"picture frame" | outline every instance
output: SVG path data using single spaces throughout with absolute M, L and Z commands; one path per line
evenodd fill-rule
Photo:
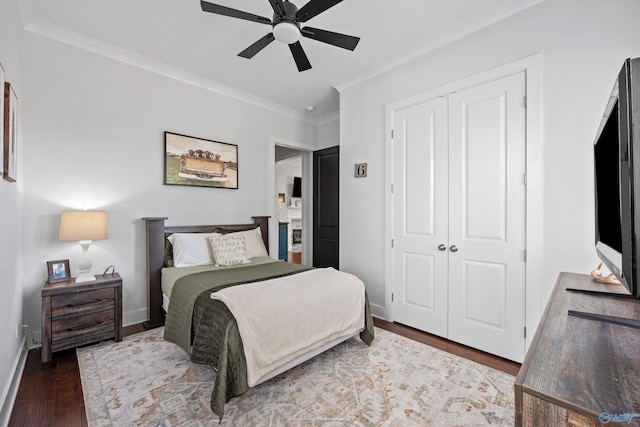
M 9 82 L 4 82 L 4 118 L 3 149 L 3 178 L 8 181 L 15 182 L 17 175 L 17 130 L 18 108 L 17 102 L 18 100 L 13 88 Z
M 2 88 L 3 93 L 0 97 L 0 139 L 2 139 L 0 146 L 0 165 L 2 165 L 2 168 L 0 168 L 0 176 L 4 176 L 4 96 L 5 78 L 5 74 L 4 69 L 0 63 L 0 88 Z
M 48 283 L 54 283 L 67 281 L 71 281 L 71 273 L 68 259 L 65 260 L 47 261 Z
M 166 131 L 165 136 L 165 156 L 164 185 L 174 185 L 238 189 L 238 145 L 178 134 Z

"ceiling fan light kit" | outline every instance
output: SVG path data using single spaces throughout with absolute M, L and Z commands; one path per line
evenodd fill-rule
M 311 0 L 299 9 L 288 0 L 268 0 L 274 12 L 272 19 L 241 11 L 201 0 L 201 6 L 203 11 L 245 20 L 271 25 L 273 30 L 237 55 L 241 57 L 250 59 L 272 42 L 273 40 L 277 40 L 288 45 L 299 71 L 304 71 L 311 68 L 310 63 L 299 40 L 301 36 L 353 51 L 357 45 L 360 39 L 356 37 L 310 27 L 300 27 L 300 22 L 305 22 L 341 2 L 343 0 Z
M 288 44 L 292 44 L 298 42 L 301 34 L 299 28 L 295 25 L 291 23 L 287 22 L 281 22 L 273 26 L 273 34 L 276 40 L 283 43 Z

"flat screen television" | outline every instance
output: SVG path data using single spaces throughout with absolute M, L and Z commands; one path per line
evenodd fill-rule
M 639 231 L 640 208 L 640 58 L 626 60 L 619 74 L 594 143 L 595 209 L 595 237 L 597 254 L 609 269 L 634 297 L 640 299 L 638 268 Z
M 594 143 L 595 209 L 595 246 L 598 256 L 628 291 L 630 295 L 601 292 L 610 296 L 640 299 L 638 267 L 640 205 L 640 58 L 626 60 L 617 78 Z M 596 314 L 570 311 L 568 314 L 640 328 L 640 321 Z
M 292 196 L 292 197 L 299 198 L 303 197 L 302 196 L 302 178 L 300 177 L 294 177 Z

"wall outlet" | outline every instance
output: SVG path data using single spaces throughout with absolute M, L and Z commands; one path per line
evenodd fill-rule
M 16 339 L 19 339 L 21 334 L 22 326 L 21 322 L 17 322 L 16 327 Z

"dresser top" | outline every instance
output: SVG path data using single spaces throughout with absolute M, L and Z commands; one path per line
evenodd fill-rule
M 75 283 L 75 279 L 60 282 L 52 283 L 45 282 L 45 283 L 42 289 L 42 296 L 50 296 L 60 294 L 65 294 L 78 292 L 106 287 L 116 287 L 121 286 L 122 279 L 118 273 L 112 273 L 114 274 L 95 275 L 96 279 L 95 281 L 79 283 Z
M 552 402 L 562 402 L 562 406 L 597 416 L 604 411 L 615 414 L 640 412 L 640 329 L 567 315 L 568 310 L 572 310 L 635 319 L 640 319 L 640 300 L 601 295 L 566 291 L 570 288 L 618 293 L 626 293 L 623 285 L 605 285 L 595 282 L 587 274 L 561 273 L 516 381 L 516 385 L 521 385 L 524 391 Z

